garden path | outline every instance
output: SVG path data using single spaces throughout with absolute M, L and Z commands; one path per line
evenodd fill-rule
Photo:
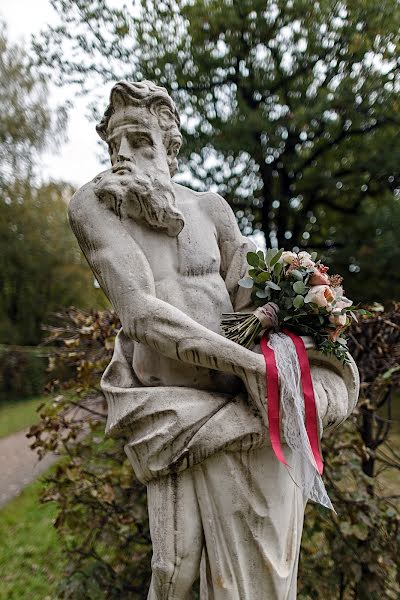
M 28 428 L 0 439 L 0 506 L 4 505 L 15 496 L 28 484 L 33 481 L 51 465 L 57 460 L 57 456 L 53 455 L 47 455 L 40 462 L 36 452 L 30 449 L 30 445 L 31 441 L 26 436 Z

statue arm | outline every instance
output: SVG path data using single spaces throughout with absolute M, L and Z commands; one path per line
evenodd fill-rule
M 265 398 L 265 368 L 263 358 L 199 324 L 178 309 L 156 297 L 153 275 L 148 262 L 143 252 L 128 233 L 123 224 L 114 213 L 99 201 L 91 188 L 86 187 L 77 192 L 71 201 L 69 211 L 71 226 L 91 268 L 118 315 L 125 333 L 129 338 L 147 345 L 158 352 L 170 358 L 184 362 L 233 374 L 241 377 L 252 397 Z
M 242 287 L 238 285 L 238 281 L 242 278 L 246 276 L 248 268 L 247 257 L 247 253 L 251 251 L 256 252 L 256 246 L 249 238 L 242 235 L 233 212 L 231 208 L 225 200 L 217 194 L 212 193 L 210 200 L 210 207 L 214 214 L 212 216 L 217 228 L 219 246 L 221 255 L 221 274 L 224 280 L 232 302 L 235 311 L 242 312 L 255 310 L 251 300 L 251 290 Z

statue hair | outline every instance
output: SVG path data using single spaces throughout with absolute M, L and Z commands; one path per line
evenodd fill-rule
M 165 88 L 158 86 L 152 82 L 146 80 L 139 82 L 118 81 L 113 87 L 110 93 L 110 99 L 109 104 L 101 120 L 96 126 L 96 130 L 101 139 L 107 142 L 107 132 L 109 121 L 115 110 L 115 101 L 116 95 L 121 98 L 126 105 L 141 107 L 146 107 L 152 114 L 156 116 L 160 127 L 163 132 L 163 141 L 167 151 L 169 168 L 172 176 L 177 170 L 177 155 L 182 143 L 182 136 L 180 132 L 180 119 L 175 104 Z

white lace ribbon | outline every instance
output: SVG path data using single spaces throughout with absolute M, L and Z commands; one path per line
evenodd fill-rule
M 321 476 L 316 469 L 315 462 L 305 426 L 305 410 L 301 384 L 301 375 L 296 350 L 293 343 L 289 337 L 281 333 L 272 333 L 269 338 L 269 346 L 273 349 L 279 376 L 280 390 L 280 407 L 282 418 L 282 428 L 285 441 L 296 457 L 296 476 L 292 478 L 302 490 L 306 498 L 330 509 L 334 510 Z M 320 437 L 322 434 L 322 422 L 318 414 Z

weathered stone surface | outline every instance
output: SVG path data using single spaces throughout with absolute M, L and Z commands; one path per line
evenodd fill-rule
M 296 595 L 296 572 L 306 498 L 293 481 L 301 471 L 298 456 L 289 456 L 292 477 L 276 459 L 268 443 L 266 405 L 265 364 L 262 355 L 241 347 L 221 336 L 220 314 L 250 307 L 248 292 L 236 284 L 246 271 L 246 254 L 253 244 L 241 235 L 230 207 L 215 193 L 197 193 L 171 181 L 181 141 L 178 112 L 166 91 L 150 82 L 133 83 L 119 82 L 112 90 L 109 106 L 97 132 L 109 144 L 112 167 L 79 190 L 70 202 L 70 224 L 96 277 L 121 319 L 122 329 L 117 338 L 113 359 L 103 376 L 102 385 L 109 404 L 107 431 L 110 435 L 129 434 L 126 450 L 138 478 L 148 485 L 148 501 L 154 555 L 150 600 L 186 600 L 203 558 L 201 573 L 202 600 L 237 600 L 294 599 Z M 345 367 L 310 350 L 310 357 L 319 413 L 325 427 L 337 425 L 351 413 L 358 395 L 358 374 L 353 362 Z

